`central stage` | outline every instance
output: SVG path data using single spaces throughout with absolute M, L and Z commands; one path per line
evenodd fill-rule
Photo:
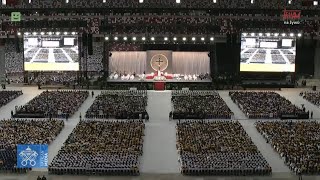
M 123 82 L 124 83 L 131 83 L 129 82 L 136 83 L 144 83 L 160 82 L 177 83 L 209 83 L 213 81 L 211 79 L 197 80 L 187 80 L 181 79 L 179 80 L 175 78 L 173 79 L 168 79 L 160 81 L 159 81 L 152 79 L 143 79 L 135 78 L 132 80 L 131 80 L 111 79 L 108 78 L 107 82 L 112 82 L 119 83 Z

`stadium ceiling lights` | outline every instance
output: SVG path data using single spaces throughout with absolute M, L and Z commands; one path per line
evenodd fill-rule
M 187 40 L 186 37 L 183 37 L 182 40 L 185 41 Z
M 260 33 L 259 32 L 259 36 L 262 36 L 264 34 Z
M 272 35 L 270 33 L 266 33 L 266 36 L 270 37 L 268 36 Z
M 52 32 L 48 32 L 48 35 L 52 35 L 53 33 Z
M 292 33 L 290 33 L 290 37 L 293 37 L 295 35 Z
M 69 32 L 64 32 L 64 35 L 67 35 L 68 33 Z
M 175 37 L 174 36 L 173 41 L 177 41 L 177 38 Z
M 151 41 L 154 41 L 156 39 L 153 37 L 151 37 Z
M 37 35 L 37 32 L 33 32 L 32 35 Z
M 18 34 L 16 35 L 21 36 L 21 33 L 19 32 L 16 33 Z
M 60 35 L 60 32 L 56 32 L 56 35 Z
M 242 33 L 242 34 L 244 37 L 247 36 L 247 33 Z
M 251 33 L 251 36 L 255 36 L 255 33 Z
M 136 41 L 136 37 L 133 37 L 132 40 L 135 41 Z
M 194 37 L 192 37 L 192 41 L 195 41 L 197 39 Z
M 142 41 L 145 41 L 147 39 L 144 37 L 142 37 Z
M 168 37 L 164 37 L 164 41 L 168 41 Z
M 117 41 L 118 39 L 118 37 L 114 37 L 114 40 Z
M 127 41 L 127 37 L 124 37 L 123 40 L 126 41 Z
M 276 37 L 279 36 L 279 33 L 274 33 L 275 38 Z
M 105 37 L 105 41 L 106 39 L 108 42 L 109 38 L 110 37 Z
M 73 35 L 74 35 L 77 33 L 75 32 L 70 33 Z
M 285 37 L 287 35 L 284 33 L 282 33 L 282 37 Z
M 299 32 L 297 36 L 300 37 L 303 35 L 300 33 Z
M 211 36 L 210 41 L 214 41 L 214 37 L 212 37 Z
M 201 41 L 204 41 L 206 39 L 203 37 L 201 37 Z

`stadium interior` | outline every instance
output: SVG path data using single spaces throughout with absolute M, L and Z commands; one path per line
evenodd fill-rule
M 142 180 L 232 180 L 304 179 L 309 180 L 320 179 L 320 64 L 320 0 L 314 0 L 132 0 L 0 0 L 0 180 L 98 180 L 103 179 Z

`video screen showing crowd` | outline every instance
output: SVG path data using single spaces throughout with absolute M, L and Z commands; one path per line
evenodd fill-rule
M 26 71 L 79 71 L 79 61 L 78 38 L 76 35 L 62 35 L 58 34 L 50 35 L 36 35 L 36 32 L 31 35 L 26 35 L 25 33 L 24 40 L 24 65 Z
M 241 50 L 240 71 L 255 72 L 295 72 L 296 43 L 296 38 L 290 35 L 288 38 L 285 34 L 278 35 L 277 33 L 273 34 L 268 33 L 264 34 L 261 33 L 257 34 L 253 33 L 249 35 L 243 33 L 241 37 Z

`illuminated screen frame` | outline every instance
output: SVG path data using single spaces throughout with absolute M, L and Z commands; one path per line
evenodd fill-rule
M 78 35 L 39 35 L 39 32 L 38 35 L 23 35 L 23 51 L 24 71 L 80 71 L 80 58 L 79 47 L 80 45 L 78 39 Z M 60 47 L 42 47 L 42 41 L 52 41 L 56 42 L 59 41 Z M 37 46 L 33 44 L 29 46 L 26 43 L 28 38 L 36 38 L 40 39 Z M 75 42 L 74 46 L 64 45 L 64 38 L 74 38 Z M 58 60 L 57 62 L 57 57 L 62 57 Z
M 240 59 L 239 64 L 240 62 L 240 72 L 295 72 L 296 50 L 296 37 L 281 36 L 272 34 L 267 35 L 262 33 L 258 34 L 245 35 L 242 32 L 241 38 Z M 292 46 L 288 47 L 282 46 L 282 39 L 292 39 Z M 245 41 L 246 38 L 254 38 L 256 39 L 255 44 L 246 44 Z M 260 47 L 261 41 L 263 45 L 268 46 L 267 42 L 270 42 L 270 48 L 266 47 Z M 275 42 L 279 45 L 275 48 L 271 48 Z M 254 42 L 251 39 L 250 42 Z

